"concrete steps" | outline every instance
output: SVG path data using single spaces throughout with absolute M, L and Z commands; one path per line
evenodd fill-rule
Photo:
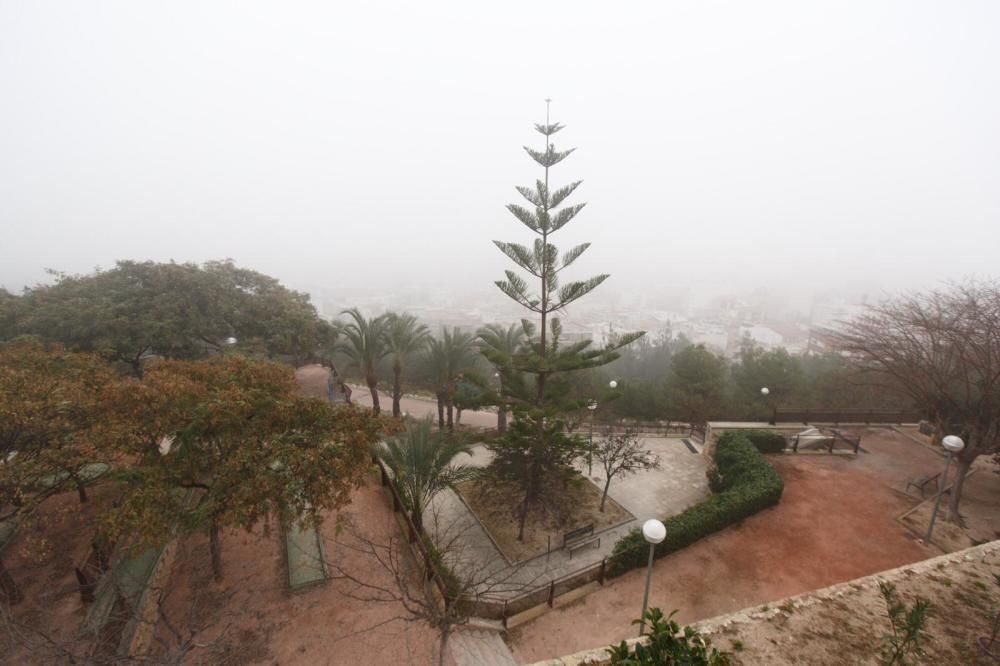
M 509 648 L 497 632 L 478 628 L 466 627 L 453 633 L 449 639 L 448 646 L 456 666 L 518 666 Z

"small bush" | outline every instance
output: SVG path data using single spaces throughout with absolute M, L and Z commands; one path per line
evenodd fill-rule
M 611 666 L 663 666 L 675 664 L 682 664 L 690 666 L 728 666 L 732 663 L 729 655 L 712 647 L 709 640 L 690 626 L 680 627 L 673 619 L 676 609 L 665 619 L 660 609 L 655 607 L 647 610 L 644 618 L 649 627 L 648 642 L 635 644 L 632 648 L 624 641 L 608 648 Z M 641 620 L 635 620 L 632 624 L 640 624 Z
M 678 514 L 665 520 L 666 539 L 655 547 L 655 557 L 660 557 L 685 547 L 706 536 L 721 530 L 779 502 L 783 491 L 783 482 L 777 473 L 741 432 L 725 433 L 717 439 L 714 454 L 715 467 L 709 478 L 716 494 Z M 648 557 L 647 545 L 638 528 L 632 530 L 616 543 L 609 562 L 608 575 L 614 577 L 645 565 Z
M 741 434 L 747 438 L 760 452 L 766 454 L 782 452 L 787 446 L 787 441 L 784 435 L 776 431 L 758 430 L 750 430 L 731 434 Z M 728 432 L 722 435 L 721 438 L 732 433 Z

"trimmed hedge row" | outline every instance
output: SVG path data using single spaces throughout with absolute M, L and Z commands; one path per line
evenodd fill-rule
M 787 441 L 784 435 L 776 431 L 760 430 L 749 430 L 740 432 L 762 453 L 781 453 L 787 446 Z M 723 433 L 724 436 L 729 433 Z
M 706 536 L 721 530 L 779 502 L 783 491 L 782 479 L 743 433 L 734 431 L 724 433 L 717 438 L 713 456 L 715 467 L 710 474 L 710 481 L 715 494 L 677 515 L 665 520 L 666 539 L 655 547 L 655 557 L 660 557 L 681 549 Z M 609 561 L 608 575 L 612 577 L 620 575 L 634 568 L 645 566 L 648 558 L 648 546 L 637 527 L 617 542 Z

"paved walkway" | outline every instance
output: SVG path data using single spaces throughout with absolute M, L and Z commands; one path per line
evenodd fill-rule
M 416 418 L 423 418 L 427 416 L 437 417 L 437 404 L 435 400 L 405 394 L 400 401 L 401 410 Z M 497 413 L 492 411 L 463 410 L 461 418 L 461 425 L 483 428 L 497 428 Z M 352 403 L 369 407 L 371 406 L 371 393 L 367 386 L 350 384 L 352 392 L 351 397 Z M 383 413 L 392 414 L 392 396 L 379 389 L 380 406 Z
M 425 515 L 425 525 L 439 544 L 447 544 L 443 550 L 453 553 L 450 564 L 464 577 L 473 575 L 480 579 L 489 578 L 485 586 L 493 596 L 513 596 L 596 563 L 611 554 L 617 540 L 647 519 L 654 517 L 662 519 L 679 513 L 708 495 L 705 460 L 700 454 L 692 453 L 679 438 L 643 438 L 644 444 L 660 457 L 660 468 L 613 480 L 608 494 L 636 518 L 626 523 L 598 533 L 601 538 L 600 547 L 577 550 L 572 556 L 564 550 L 557 550 L 511 566 L 470 511 L 454 492 L 448 491 L 438 494 Z M 486 466 L 490 460 L 490 453 L 484 446 L 478 445 L 469 460 L 457 459 L 456 463 Z M 602 490 L 604 477 L 595 466 L 591 480 Z M 580 470 L 586 474 L 586 466 L 584 462 Z
M 497 632 L 482 629 L 466 628 L 457 631 L 450 636 L 448 643 L 448 647 L 456 666 L 517 666 L 517 662 L 514 658 L 510 649 Z

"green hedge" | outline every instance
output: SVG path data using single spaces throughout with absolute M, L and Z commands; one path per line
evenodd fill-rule
M 664 521 L 666 528 L 666 539 L 655 547 L 655 556 L 660 557 L 685 547 L 706 536 L 721 530 L 779 502 L 783 491 L 783 483 L 780 477 L 742 432 L 727 432 L 717 438 L 713 456 L 715 467 L 712 483 L 715 493 L 707 499 Z M 614 577 L 633 569 L 645 566 L 648 556 L 648 547 L 637 527 L 617 542 L 609 562 L 608 575 Z
M 760 430 L 747 430 L 740 433 L 746 437 L 761 453 L 781 453 L 787 446 L 787 441 L 784 435 L 776 431 Z M 723 437 L 730 433 L 723 433 Z

